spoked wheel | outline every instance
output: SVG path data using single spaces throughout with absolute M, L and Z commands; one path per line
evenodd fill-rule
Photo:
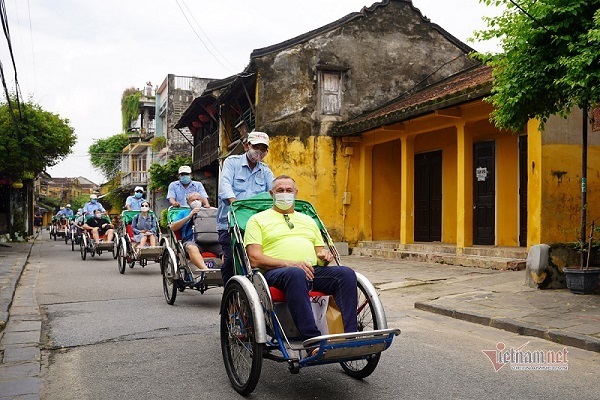
M 163 290 L 166 301 L 170 305 L 174 304 L 177 294 L 177 282 L 178 278 L 175 273 L 174 255 L 167 249 L 165 249 L 161 261 L 161 270 L 163 281 Z
M 221 317 L 220 328 L 221 347 L 226 371 L 232 385 L 237 392 L 243 395 L 247 395 L 255 389 L 259 379 L 262 367 L 262 356 L 264 344 L 256 342 L 255 329 L 254 331 L 255 319 L 248 298 L 241 285 L 237 282 L 231 282 L 227 287 L 223 297 L 220 313 Z
M 65 244 L 68 244 L 69 237 L 66 231 L 65 233 Z
M 85 237 L 82 237 L 80 241 L 80 251 L 82 260 L 86 260 L 87 250 L 86 245 L 86 241 Z
M 118 254 L 118 249 L 120 244 L 120 240 L 119 235 L 115 232 L 113 239 L 113 243 L 112 254 L 114 259 L 117 259 L 119 255 Z
M 376 330 L 380 328 L 375 317 L 375 311 L 369 298 L 360 281 L 358 282 L 357 289 L 358 298 L 357 315 L 358 331 Z M 356 379 L 361 379 L 367 377 L 374 371 L 378 364 L 381 353 L 377 353 L 370 356 L 366 359 L 342 362 L 340 363 L 345 373 L 350 376 Z
M 75 249 L 75 237 L 74 233 L 71 233 L 71 243 L 72 251 L 76 250 Z
M 127 248 L 126 244 L 125 239 L 121 239 L 121 242 L 119 246 L 118 245 L 117 255 L 118 269 L 121 274 L 124 274 L 127 262 L 126 257 L 127 259 Z

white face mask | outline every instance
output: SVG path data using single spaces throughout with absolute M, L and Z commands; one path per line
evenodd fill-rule
M 195 200 L 191 202 L 190 206 L 192 209 L 197 208 L 201 208 L 203 204 L 202 203 L 200 200 Z
M 295 194 L 293 193 L 274 193 L 273 196 L 274 205 L 279 209 L 285 211 L 293 207 L 295 198 Z
M 141 206 L 140 209 L 142 211 L 149 211 L 149 206 Z

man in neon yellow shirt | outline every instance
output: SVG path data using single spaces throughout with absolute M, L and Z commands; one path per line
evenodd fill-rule
M 355 332 L 357 328 L 356 312 L 357 308 L 357 284 L 356 275 L 352 269 L 342 266 L 327 266 L 333 259 L 331 252 L 324 247 L 324 242 L 318 227 L 311 217 L 301 213 L 294 212 L 294 201 L 298 192 L 295 181 L 289 176 L 281 175 L 274 179 L 270 192 L 275 204 L 272 208 L 256 214 L 249 219 L 245 231 L 244 243 L 252 266 L 260 268 L 268 284 L 285 292 L 287 304 L 294 321 L 304 339 L 315 337 L 321 334 L 315 323 L 308 292 L 313 290 L 332 295 L 341 312 L 345 332 Z

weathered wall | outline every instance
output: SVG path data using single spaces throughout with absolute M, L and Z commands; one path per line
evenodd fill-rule
M 276 173 L 288 173 L 300 181 L 299 186 L 313 198 L 320 213 L 324 211 L 336 231 L 341 231 L 343 226 L 348 226 L 351 216 L 342 217 L 342 198 L 347 177 L 339 171 L 345 170 L 345 157 L 341 154 L 342 144 L 327 136 L 334 125 L 382 105 L 414 88 L 418 82 L 431 83 L 474 64 L 466 55 L 465 50 L 458 47 L 436 29 L 407 1 L 390 1 L 387 6 L 381 6 L 335 29 L 295 46 L 253 58 L 254 68 L 258 71 L 256 115 L 258 129 L 266 131 L 273 139 L 268 159 Z M 342 112 L 340 116 L 322 116 L 318 108 L 318 65 L 343 68 Z

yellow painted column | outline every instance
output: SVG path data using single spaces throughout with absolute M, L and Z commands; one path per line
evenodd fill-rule
M 360 151 L 359 187 L 360 209 L 359 226 L 359 230 L 363 232 L 363 240 L 372 241 L 372 174 L 373 173 L 372 158 L 373 146 L 369 145 L 362 145 Z
M 528 159 L 528 174 L 527 197 L 527 247 L 541 243 L 542 205 L 542 134 L 540 131 L 540 124 L 538 120 L 530 120 L 527 125 L 528 145 L 527 155 Z
M 410 244 L 414 242 L 414 137 L 403 136 L 401 139 L 401 205 L 400 236 L 400 244 Z
M 473 142 L 472 135 L 466 130 L 464 121 L 456 125 L 457 135 L 457 189 L 456 193 L 457 197 L 457 253 L 462 254 L 463 247 L 471 247 L 473 244 L 473 184 L 472 180 L 473 158 Z

